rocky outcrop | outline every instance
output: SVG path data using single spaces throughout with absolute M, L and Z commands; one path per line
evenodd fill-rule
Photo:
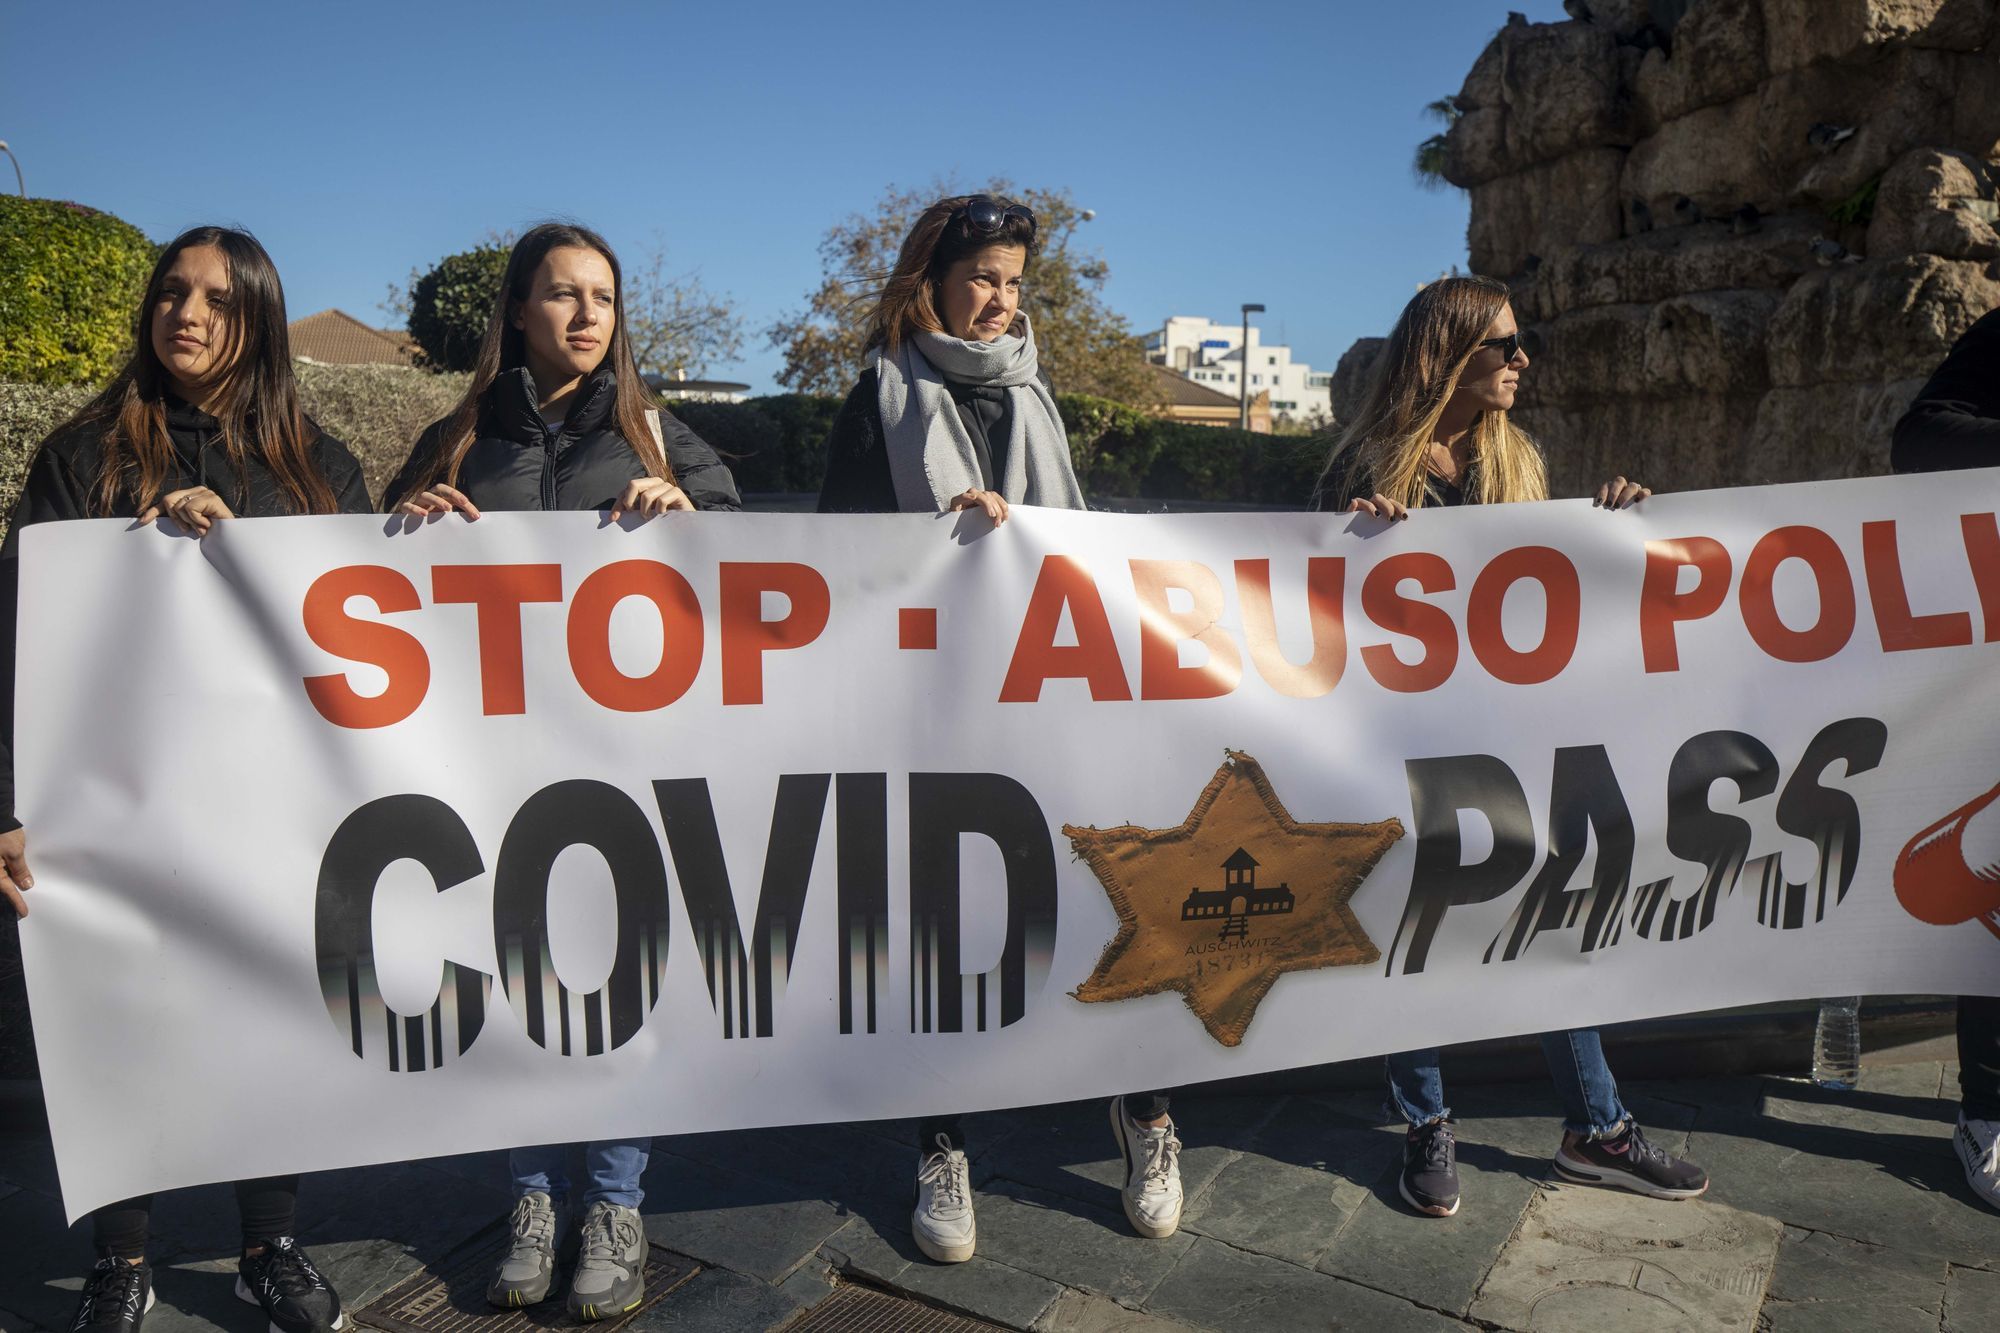
M 1588 0 L 1588 19 L 1502 27 L 1466 76 L 1446 153 L 1446 176 L 1469 192 L 1471 268 L 1512 282 L 1517 314 L 1542 340 L 1517 415 L 1548 448 L 1558 493 L 1581 493 L 1616 471 L 1677 489 L 1884 471 L 1893 421 L 1957 336 L 2000 297 L 2000 0 Z M 1356 348 L 1334 374 L 1334 415 L 1358 401 L 1379 347 Z

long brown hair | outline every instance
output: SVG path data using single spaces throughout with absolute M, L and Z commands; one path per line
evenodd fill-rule
M 673 481 L 673 473 L 648 421 L 647 410 L 658 406 L 638 370 L 627 335 L 622 270 L 614 251 L 598 233 L 573 223 L 544 222 L 530 229 L 514 244 L 472 371 L 467 391 L 445 420 L 427 472 L 397 501 L 422 492 L 437 483 L 456 484 L 462 459 L 475 439 L 484 396 L 501 374 L 526 365 L 526 334 L 514 326 L 512 315 L 531 294 L 534 278 L 547 253 L 558 248 L 593 249 L 606 260 L 614 276 L 614 327 L 606 355 L 615 379 L 617 430 L 653 477 Z
M 1405 306 L 1377 362 L 1363 407 L 1331 451 L 1319 485 L 1327 486 L 1337 458 L 1357 450 L 1354 465 L 1372 490 L 1414 509 L 1424 504 L 1431 438 L 1473 354 L 1510 298 L 1506 283 L 1477 276 L 1444 278 L 1428 284 Z M 1470 428 L 1473 445 L 1472 490 L 1479 503 L 1540 500 L 1548 497 L 1546 466 L 1531 437 L 1509 422 L 1505 411 L 1481 411 Z
M 175 383 L 154 348 L 151 325 L 167 276 L 182 251 L 206 245 L 222 251 L 229 277 L 229 302 L 220 364 L 224 378 L 216 403 L 222 445 L 242 488 L 247 489 L 246 458 L 255 454 L 268 468 L 287 507 L 294 513 L 334 513 L 337 497 L 310 452 L 319 435 L 301 412 L 292 370 L 284 296 L 276 268 L 258 240 L 243 230 L 204 225 L 182 233 L 160 251 L 133 321 L 133 352 L 123 369 L 68 423 L 109 422 L 88 503 L 97 516 L 111 516 L 124 498 L 141 510 L 157 501 L 175 468 L 175 451 L 166 425 L 166 398 Z
M 1012 201 L 985 195 L 963 195 L 943 198 L 924 209 L 903 242 L 895 265 L 882 287 L 867 321 L 866 347 L 896 351 L 903 339 L 916 331 L 942 332 L 942 323 L 936 309 L 935 286 L 959 259 L 994 245 L 1022 246 L 1031 260 L 1035 252 L 1035 228 L 1019 215 L 1005 217 L 999 231 L 985 234 L 972 227 L 968 218 L 957 215 L 977 199 L 993 198 L 1004 210 Z

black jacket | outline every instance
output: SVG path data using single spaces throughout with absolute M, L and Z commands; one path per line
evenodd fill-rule
M 2000 309 L 1983 316 L 1960 338 L 1895 427 L 1891 454 L 1892 468 L 1900 473 L 2000 466 Z
M 1359 445 L 1350 445 L 1335 455 L 1325 473 L 1317 484 L 1309 507 L 1314 510 L 1328 512 L 1345 512 L 1355 498 L 1371 499 L 1376 492 L 1372 478 L 1360 463 Z M 1462 484 L 1426 474 L 1426 506 L 1452 507 L 1473 502 Z
M 647 476 L 643 462 L 617 430 L 615 376 L 602 368 L 580 387 L 560 430 L 551 430 L 541 416 L 533 377 L 524 367 L 501 374 L 485 395 L 474 439 L 460 463 L 457 486 L 481 511 L 553 511 L 608 509 L 630 482 Z M 739 510 L 742 506 L 731 473 L 708 444 L 663 408 L 660 417 L 666 455 L 677 484 L 699 510 Z M 384 508 L 394 506 L 430 468 L 442 440 L 444 420 L 425 429 L 406 463 L 384 494 Z
M 869 513 L 898 512 L 899 505 L 888 461 L 879 404 L 877 371 L 865 370 L 836 417 L 828 436 L 825 471 L 817 509 L 823 513 Z M 1005 390 L 945 381 L 970 438 L 985 489 L 998 489 L 998 478 L 1004 475 L 1010 431 L 1010 401 Z
M 33 458 L 0 554 L 0 699 L 0 831 L 16 829 L 12 751 L 15 704 L 15 640 L 17 632 L 20 532 L 33 523 L 94 517 L 135 518 L 140 509 L 132 497 L 121 497 L 111 514 L 97 515 L 89 502 L 102 460 L 108 422 L 93 422 L 62 429 L 42 443 Z M 167 479 L 163 493 L 202 485 L 214 490 L 239 517 L 264 517 L 291 514 L 275 478 L 259 457 L 248 457 L 240 477 L 222 446 L 217 420 L 171 397 L 167 409 L 167 428 L 176 452 L 174 473 Z M 313 461 L 335 491 L 340 513 L 370 513 L 372 508 L 359 465 L 344 443 L 320 432 L 312 448 Z

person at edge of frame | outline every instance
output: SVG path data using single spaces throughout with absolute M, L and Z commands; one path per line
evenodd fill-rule
M 603 237 L 582 226 L 552 222 L 534 226 L 515 243 L 464 396 L 449 415 L 423 430 L 406 464 L 384 493 L 392 513 L 429 520 L 455 512 L 472 521 L 485 511 L 608 510 L 613 523 L 629 515 L 643 521 L 673 511 L 741 509 L 731 472 L 701 438 L 654 403 L 637 369 L 624 321 L 622 270 Z M 650 1136 L 580 1144 L 586 1171 L 566 1306 L 584 1320 L 616 1318 L 642 1303 L 648 1242 L 639 1209 L 651 1144 Z M 496 1307 L 527 1307 L 548 1299 L 556 1283 L 558 1246 L 567 1248 L 570 1144 L 515 1147 L 509 1161 L 515 1204 L 509 1218 L 510 1240 L 488 1284 L 487 1300 Z
M 132 355 L 106 388 L 45 439 L 35 452 L 0 555 L 1 710 L 0 787 L 0 891 L 25 918 L 33 877 L 26 860 L 26 833 L 14 814 L 13 745 L 20 533 L 34 523 L 88 518 L 170 519 L 184 532 L 200 538 L 233 517 L 368 512 L 372 509 L 359 465 L 345 445 L 327 434 L 301 412 L 294 381 L 283 292 L 278 273 L 260 243 L 244 231 L 202 225 L 181 234 L 160 252 L 135 315 Z M 262 1309 L 273 1333 L 334 1333 L 350 1324 L 338 1295 L 294 1237 L 298 1176 L 238 1181 L 241 1244 L 235 1295 Z M 90 1214 L 97 1263 L 85 1281 L 70 1333 L 137 1333 L 156 1300 L 147 1250 L 153 1199 L 143 1195 L 101 1207 Z
M 2000 466 L 2000 308 L 1981 317 L 1958 340 L 1894 428 L 1891 461 L 1894 472 L 1907 473 Z M 1961 1102 L 1953 1143 L 1971 1189 L 1986 1206 L 2000 1211 L 2000 996 L 1960 996 L 1956 1024 Z M 1967 818 L 2000 798 L 1998 786 L 1959 811 L 1953 818 Z
M 1024 276 L 1035 252 L 1038 220 L 1024 205 L 986 195 L 944 197 L 926 208 L 910 230 L 869 319 L 867 365 L 830 428 L 819 513 L 982 511 L 996 526 L 1006 522 L 1011 505 L 1085 509 L 1061 418 L 1040 367 L 1031 322 L 1021 305 Z M 1182 1205 L 1178 1140 L 1164 1091 L 1112 1098 L 1107 1113 L 1125 1166 L 1120 1195 L 1129 1224 L 1143 1237 L 1164 1238 L 1177 1231 Z M 960 1115 L 920 1120 L 912 1231 L 920 1251 L 938 1263 L 966 1262 L 976 1250 L 976 1222 Z
M 1314 509 L 1362 514 L 1388 521 L 1407 520 L 1426 507 L 1549 499 L 1545 462 L 1536 443 L 1506 418 L 1529 360 L 1505 284 L 1484 277 L 1440 278 L 1419 291 L 1402 312 L 1377 365 L 1364 407 L 1331 452 L 1313 497 Z M 1651 1144 L 1621 1102 L 1595 1028 L 1544 1034 L 1542 1044 L 1566 1116 L 1554 1169 L 1565 1180 L 1619 1187 L 1661 1199 L 1693 1199 L 1709 1186 L 1706 1171 Z M 1452 1216 L 1460 1206 L 1454 1127 L 1444 1093 L 1437 1049 L 1392 1054 L 1387 1061 L 1389 1097 L 1408 1125 L 1398 1192 L 1420 1215 Z M 1620 476 L 1599 487 L 1593 503 L 1612 512 L 1648 498 L 1651 490 Z

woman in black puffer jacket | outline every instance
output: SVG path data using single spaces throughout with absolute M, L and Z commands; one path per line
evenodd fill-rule
M 517 242 L 465 396 L 450 415 L 427 428 L 385 494 L 385 504 L 408 514 L 493 511 L 625 510 L 650 515 L 670 509 L 739 510 L 741 503 L 730 471 L 700 437 L 657 405 L 637 371 L 624 330 L 618 262 L 603 238 L 582 227 L 550 223 L 533 228 Z
M 233 517 L 370 512 L 359 466 L 345 445 L 320 431 L 299 409 L 293 378 L 282 289 L 269 256 L 247 232 L 202 226 L 175 238 L 157 259 L 134 322 L 134 348 L 128 363 L 102 392 L 38 447 L 0 554 L 0 788 L 0 892 L 22 916 L 33 881 L 25 858 L 25 832 L 13 815 L 12 753 L 19 539 L 24 528 L 40 522 L 87 518 L 168 519 L 198 535 Z M 334 1333 L 350 1323 L 337 1295 L 294 1239 L 297 1175 L 237 1182 L 242 1238 L 237 1296 L 262 1308 L 276 1333 Z M 91 1214 L 97 1264 L 84 1284 L 73 1333 L 137 1333 L 154 1297 L 147 1251 L 151 1196 L 111 1204 Z M 37 792 L 39 802 L 89 799 L 86 791 Z
M 610 510 L 613 520 L 630 513 L 646 518 L 671 510 L 741 508 L 730 471 L 698 436 L 653 404 L 637 369 L 624 329 L 618 262 L 605 240 L 583 227 L 550 223 L 531 228 L 515 245 L 464 399 L 449 417 L 428 427 L 385 497 L 398 513 L 422 517 L 458 511 L 474 520 L 482 510 Z M 616 1317 L 640 1303 L 647 1243 L 638 1209 L 651 1140 L 646 1136 L 582 1144 L 586 1173 L 572 1199 L 568 1145 L 517 1146 L 509 1156 L 515 1204 L 509 1219 L 510 1237 L 486 1288 L 489 1303 L 510 1309 L 539 1304 L 556 1289 L 555 1259 L 565 1202 L 580 1210 L 580 1249 L 567 1286 L 570 1314 L 585 1320 Z

